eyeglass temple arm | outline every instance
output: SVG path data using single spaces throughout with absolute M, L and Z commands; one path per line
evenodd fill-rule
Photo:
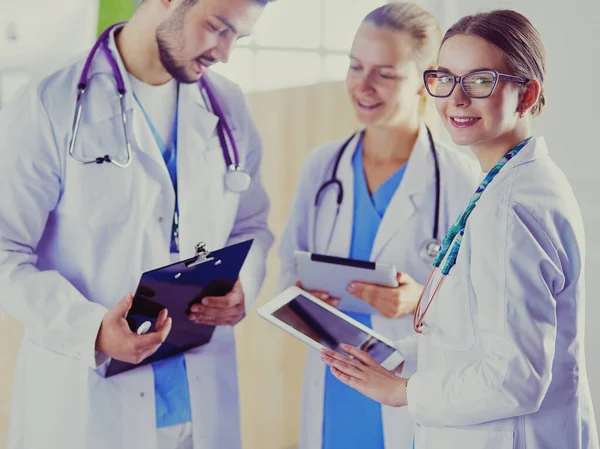
M 498 78 L 500 79 L 504 79 L 504 80 L 517 82 L 521 83 L 525 83 L 529 81 L 528 80 L 524 78 L 518 76 L 503 74 L 498 74 Z

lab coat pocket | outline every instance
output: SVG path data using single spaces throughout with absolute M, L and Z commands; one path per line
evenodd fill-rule
M 514 449 L 514 433 L 509 431 L 494 431 L 447 428 L 420 427 L 417 433 L 416 443 L 415 447 L 419 449 L 503 449 Z
M 121 223 L 129 217 L 131 200 L 133 173 L 134 167 L 120 168 L 112 164 L 98 164 L 80 165 L 76 163 L 67 163 L 67 172 L 60 209 L 63 214 L 77 217 L 86 222 L 92 228 L 98 228 Z
M 464 276 L 456 276 L 450 275 L 445 277 L 431 305 L 431 319 L 429 325 L 430 335 L 438 345 L 448 350 L 462 351 L 471 349 L 475 342 L 475 335 L 471 312 L 468 283 L 468 278 Z
M 197 162 L 202 173 L 198 176 L 190 177 L 184 192 L 180 195 L 181 225 L 182 236 L 186 235 L 192 242 L 205 241 L 210 248 L 217 248 L 224 245 L 231 233 L 235 220 L 240 194 L 226 190 L 224 181 L 225 171 L 225 163 L 220 149 L 214 149 L 204 152 Z

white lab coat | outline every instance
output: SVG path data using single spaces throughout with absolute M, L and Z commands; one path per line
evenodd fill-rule
M 106 367 L 106 356 L 95 352 L 95 340 L 104 313 L 128 292 L 135 290 L 141 273 L 170 262 L 169 248 L 175 195 L 163 158 L 130 91 L 128 77 L 111 39 L 111 49 L 117 58 L 128 89 L 125 99 L 134 159 L 130 167 L 122 170 L 111 164 L 81 166 L 67 155 L 82 59 L 22 92 L 0 113 L 0 307 L 26 325 L 16 369 L 8 447 L 12 449 L 157 449 L 153 371 L 150 365 L 106 379 L 101 376 Z M 225 164 L 215 129 L 218 118 L 206 109 L 197 84 L 181 85 L 179 106 L 178 155 L 181 258 L 193 257 L 195 244 L 201 240 L 214 249 L 250 238 L 256 239 L 240 275 L 248 309 L 256 296 L 265 275 L 265 256 L 273 240 L 266 223 L 269 203 L 260 181 L 261 143 L 240 89 L 232 83 L 213 73 L 209 75 L 234 132 L 243 166 L 252 176 L 251 187 L 240 195 L 224 189 Z M 235 349 L 232 327 L 218 327 L 210 343 L 185 353 L 192 410 L 194 448 L 202 449 L 241 448 Z M 107 153 L 125 157 L 125 144 L 118 100 L 109 64 L 99 50 L 93 62 L 76 152 L 92 158 Z
M 584 282 L 585 249 L 582 220 L 577 202 L 564 175 L 549 158 L 544 140 L 537 138 L 528 143 L 499 173 L 486 189 L 469 219 L 456 264 L 442 285 L 425 318 L 427 334 L 418 338 L 418 371 L 408 382 L 408 407 L 417 424 L 416 449 L 598 449 L 598 438 L 588 383 L 583 346 L 585 305 Z
M 409 159 L 403 179 L 388 207 L 377 234 L 370 260 L 394 264 L 399 271 L 405 271 L 419 282 L 424 283 L 432 265 L 419 256 L 425 242 L 432 238 L 435 206 L 435 179 L 434 162 L 426 129 L 422 125 L 417 141 Z M 302 172 L 291 214 L 288 220 L 279 250 L 282 266 L 278 288 L 283 289 L 297 281 L 293 251 L 297 249 L 320 253 L 325 253 L 336 208 L 337 189 L 331 187 L 321 198 L 318 216 L 319 222 L 315 225 L 315 196 L 320 186 L 331 177 L 332 168 L 342 141 L 326 144 L 312 153 Z M 440 240 L 466 204 L 475 190 L 478 170 L 475 162 L 459 152 L 436 142 L 441 184 L 439 235 Z M 301 420 L 300 449 L 320 449 L 322 445 L 323 406 L 325 365 L 320 361 L 319 352 L 309 349 L 305 371 Z M 329 254 L 342 257 L 349 257 L 353 224 L 354 182 L 352 159 L 358 140 L 356 135 L 345 151 L 339 166 L 338 175 L 344 186 L 344 196 L 329 249 Z M 383 420 L 386 449 L 412 448 L 413 423 L 406 409 L 383 407 Z M 392 340 L 398 340 L 412 333 L 412 316 L 391 320 L 376 314 L 372 319 L 373 329 Z M 408 359 L 403 370 L 412 374 L 416 367 L 414 359 Z

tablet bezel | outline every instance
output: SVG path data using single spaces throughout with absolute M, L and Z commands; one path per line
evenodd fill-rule
M 326 292 L 332 296 L 340 298 L 340 309 L 354 312 L 381 315 L 377 309 L 353 295 L 346 290 L 348 284 L 354 281 L 375 284 L 383 287 L 394 288 L 398 287 L 397 275 L 398 271 L 393 264 L 329 256 L 295 249 L 294 254 L 297 277 L 304 289 Z M 314 261 L 314 257 L 320 259 Z
M 396 348 L 392 341 L 386 338 L 364 325 L 317 298 L 299 287 L 293 286 L 282 292 L 273 299 L 262 306 L 257 310 L 257 314 L 262 318 L 312 347 L 317 350 L 326 349 L 326 347 L 300 332 L 291 326 L 274 316 L 273 313 L 286 305 L 300 295 L 342 319 L 362 331 L 377 339 L 383 343 L 395 349 Z M 398 367 L 405 360 L 399 352 L 395 351 L 385 360 L 380 364 L 387 369 L 392 370 Z

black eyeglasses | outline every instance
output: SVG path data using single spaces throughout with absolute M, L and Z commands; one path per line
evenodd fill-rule
M 445 98 L 451 95 L 457 83 L 460 84 L 463 91 L 468 98 L 487 98 L 492 95 L 499 79 L 519 83 L 525 83 L 529 80 L 521 77 L 499 73 L 494 70 L 485 70 L 475 71 L 461 76 L 457 76 L 438 70 L 426 70 L 424 73 L 424 83 L 429 94 L 434 97 L 439 98 Z

